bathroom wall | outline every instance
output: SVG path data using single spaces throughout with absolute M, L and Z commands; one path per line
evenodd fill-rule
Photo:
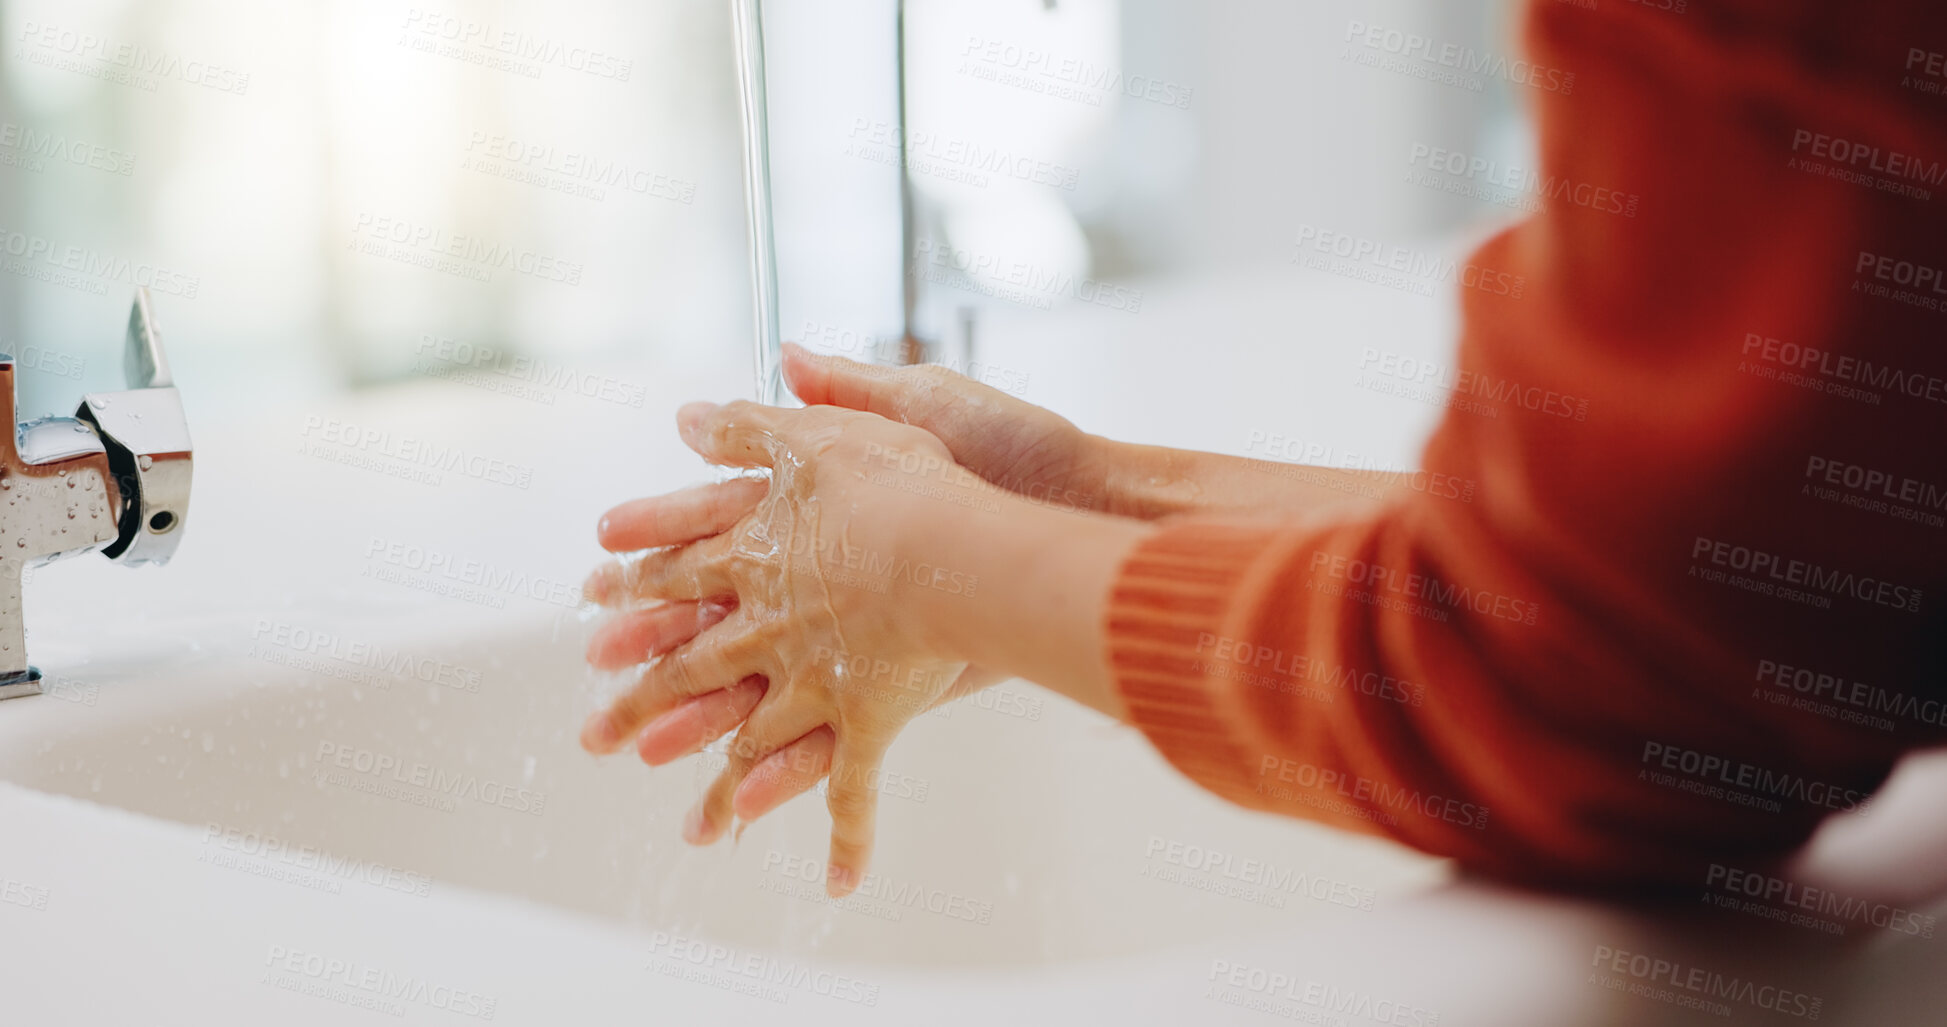
M 117 383 L 120 333 L 134 285 L 148 285 L 201 421 L 321 392 L 495 368 L 517 356 L 594 377 L 628 366 L 743 365 L 751 332 L 729 7 L 719 0 L 626 4 L 579 0 L 542 6 L 463 0 L 404 5 L 376 0 L 0 0 L 0 347 L 21 355 L 25 413 L 66 412 L 78 391 Z M 1237 267 L 1289 265 L 1298 233 L 1319 227 L 1404 242 L 1478 229 L 1511 213 L 1404 182 L 1405 156 L 1414 144 L 1513 154 L 1524 149 L 1517 88 L 1491 75 L 1448 84 L 1355 62 L 1391 56 L 1360 33 L 1371 25 L 1476 50 L 1512 52 L 1502 0 L 1456 5 L 1429 0 L 1244 0 L 1196 6 L 1149 0 L 908 0 L 907 137 L 890 127 L 890 0 L 771 3 L 779 151 L 791 161 L 779 184 L 786 332 L 841 350 L 897 333 L 900 291 L 915 285 L 921 325 L 946 359 L 966 359 L 961 324 L 1020 288 L 1006 276 L 1066 284 L 1023 297 L 1035 311 L 1079 303 L 1129 305 L 1140 286 Z M 911 168 L 917 249 L 902 262 L 886 241 L 897 217 L 896 164 Z

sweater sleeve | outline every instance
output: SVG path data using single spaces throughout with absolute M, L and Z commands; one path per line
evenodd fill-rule
M 1458 361 L 1439 381 L 1454 394 L 1415 479 L 1474 482 L 1474 489 L 1408 488 L 1362 520 L 1184 518 L 1167 524 L 1128 555 L 1111 595 L 1106 638 L 1113 672 L 1135 722 L 1179 770 L 1230 801 L 1389 837 L 1491 875 L 1569 885 L 1700 884 L 1710 862 L 1757 867 L 1790 853 L 1833 810 L 1863 809 L 1902 751 L 1940 739 L 1942 528 L 1926 497 L 1947 495 L 1947 455 L 1913 440 L 1939 436 L 1947 363 L 1937 342 L 1947 298 L 1879 288 L 1880 267 L 1947 266 L 1945 200 L 1861 184 L 1811 162 L 1810 136 L 1841 135 L 1921 167 L 1947 167 L 1942 118 L 1899 89 L 1898 54 L 1944 36 L 1942 16 L 1917 4 L 1880 4 L 1841 54 L 1817 4 L 1695 3 L 1687 20 L 1645 5 L 1533 5 L 1527 43 L 1536 64 L 1575 70 L 1574 90 L 1535 96 L 1543 146 L 1538 174 L 1499 173 L 1542 209 L 1472 258 L 1527 282 L 1523 291 L 1462 288 L 1463 333 Z M 1922 483 L 1876 498 L 1859 481 Z

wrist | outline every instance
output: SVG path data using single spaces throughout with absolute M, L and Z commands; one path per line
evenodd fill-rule
M 1099 435 L 1084 434 L 1078 448 L 1090 499 L 1085 509 L 1114 516 L 1145 519 L 1142 491 L 1141 448 Z
M 887 597 L 894 606 L 887 612 L 905 622 L 909 637 L 929 655 L 966 663 L 964 639 L 954 629 L 963 619 L 968 605 L 979 599 L 988 569 L 978 564 L 977 553 L 952 544 L 981 529 L 980 519 L 992 520 L 993 514 L 982 514 L 991 497 L 966 483 L 979 483 L 969 472 L 963 479 L 923 481 L 910 488 L 892 489 L 885 505 L 880 537 L 889 543 L 884 559 L 891 586 Z
M 1161 447 L 1138 445 L 1090 435 L 1086 447 L 1090 466 L 1095 468 L 1105 502 L 1094 507 L 1098 511 L 1116 516 L 1141 520 L 1153 520 L 1195 508 L 1201 489 L 1187 474 L 1177 451 Z
M 922 502 L 916 516 L 927 518 L 919 533 L 908 537 L 904 554 L 916 563 L 923 559 L 945 573 L 949 588 L 913 588 L 900 601 L 900 615 L 910 617 L 919 641 L 929 653 L 944 660 L 973 664 L 1034 681 L 1113 716 L 1121 709 L 1107 665 L 1104 637 L 1108 597 L 1123 560 L 1138 541 L 1155 529 L 1130 519 L 1056 509 L 1012 495 L 998 495 L 976 506 Z M 967 587 L 956 591 L 949 586 L 956 580 Z

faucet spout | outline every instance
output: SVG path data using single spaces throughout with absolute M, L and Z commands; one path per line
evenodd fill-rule
M 74 418 L 50 418 L 23 425 L 17 423 L 14 360 L 0 353 L 0 413 L 10 430 L 0 433 L 0 512 L 0 643 L 0 699 L 39 692 L 39 673 L 28 664 L 24 637 L 23 576 L 30 567 L 101 548 L 120 537 L 116 519 L 122 500 L 111 472 L 106 449 L 93 430 Z
M 31 568 L 96 550 L 127 564 L 164 563 L 174 551 L 187 510 L 192 452 L 180 401 L 150 313 L 146 290 L 138 290 L 127 336 L 127 391 L 86 395 L 76 417 L 47 417 L 23 424 L 18 421 L 13 357 L 0 353 L 0 455 L 0 700 L 39 693 L 41 674 L 27 661 L 22 585 Z

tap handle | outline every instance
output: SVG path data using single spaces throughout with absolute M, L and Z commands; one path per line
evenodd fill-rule
M 173 380 L 147 290 L 138 288 L 130 314 L 125 361 L 128 390 L 84 395 L 77 417 L 93 425 L 106 450 L 121 498 L 117 539 L 101 551 L 112 560 L 126 564 L 166 563 L 179 544 L 187 517 L 192 467 L 192 449 L 182 402 Z
M 160 328 L 153 315 L 149 291 L 145 288 L 138 288 L 132 306 L 127 330 L 124 365 L 125 378 L 130 389 L 163 388 L 172 387 L 174 383 L 167 357 L 162 347 Z

